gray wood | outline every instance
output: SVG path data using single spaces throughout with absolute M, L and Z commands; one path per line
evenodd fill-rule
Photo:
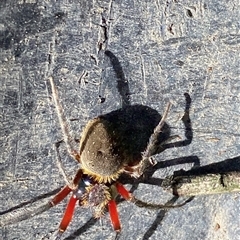
M 76 121 L 71 121 L 72 135 L 79 139 L 83 126 L 93 117 L 120 108 L 122 100 L 117 89 L 117 76 L 109 59 L 103 52 L 109 49 L 119 60 L 124 76 L 128 84 L 131 104 L 141 104 L 150 106 L 162 114 L 168 100 L 173 103 L 168 119 L 173 134 L 178 134 L 184 139 L 184 126 L 180 118 L 184 115 L 185 102 L 184 93 L 188 92 L 193 100 L 190 114 L 193 130 L 193 142 L 185 147 L 173 147 L 156 156 L 157 161 L 175 162 L 170 160 L 178 159 L 177 164 L 158 169 L 153 176 L 161 179 L 180 169 L 190 170 L 194 165 L 183 159 L 199 159 L 201 166 L 233 159 L 239 161 L 240 144 L 239 123 L 240 112 L 239 51 L 240 46 L 239 27 L 239 1 L 134 1 L 121 0 L 115 1 L 58 1 L 31 0 L 21 1 L 8 0 L 0 1 L 0 82 L 1 86 L 0 109 L 1 152 L 0 163 L 0 212 L 44 193 L 49 192 L 65 184 L 56 165 L 56 156 L 52 145 L 62 138 L 58 121 L 53 104 L 50 99 L 49 86 L 46 81 L 50 74 L 54 76 L 67 117 Z M 164 240 L 217 239 L 239 240 L 240 232 L 239 210 L 240 206 L 239 193 L 196 197 L 182 208 L 165 211 L 152 211 L 143 209 L 126 202 L 119 204 L 119 211 L 123 229 L 120 239 L 160 239 Z M 48 239 L 57 228 L 62 216 L 66 202 L 38 216 L 16 224 L 0 228 L 0 239 Z M 99 221 L 90 220 L 92 210 L 77 208 L 74 219 L 64 235 L 64 239 L 114 239 L 115 234 L 112 228 L 107 214 Z M 139 184 L 134 192 L 139 199 L 164 204 L 173 198 L 171 194 L 152 184 Z M 67 154 L 63 144 L 60 148 L 67 174 L 73 175 L 79 166 Z M 182 203 L 185 199 L 180 198 L 176 203 Z M 102 104 L 100 99 L 106 98 Z

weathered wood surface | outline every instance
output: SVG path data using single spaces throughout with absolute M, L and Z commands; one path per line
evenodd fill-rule
M 240 109 L 239 52 L 240 48 L 239 25 L 239 2 L 235 0 L 231 1 L 148 1 L 83 1 L 6 0 L 0 2 L 0 81 L 1 87 L 0 110 L 1 153 L 0 162 L 0 212 L 45 193 L 61 187 L 64 182 L 57 168 L 52 144 L 61 139 L 61 133 L 46 81 L 51 74 L 56 80 L 67 116 L 76 121 L 70 121 L 74 137 L 79 138 L 82 129 L 88 120 L 102 113 L 106 113 L 120 107 L 122 102 L 128 104 L 128 98 L 119 95 L 119 89 L 128 96 L 131 103 L 147 105 L 155 109 L 161 114 L 168 101 L 172 101 L 174 105 L 167 120 L 173 134 L 178 134 L 184 139 L 184 126 L 181 120 L 184 113 L 185 103 L 184 92 L 189 93 L 193 102 L 190 111 L 193 134 L 192 143 L 182 147 L 173 147 L 156 156 L 156 161 L 163 161 L 152 177 L 160 180 L 180 169 L 190 170 L 198 161 L 202 167 L 214 163 L 229 163 L 235 170 L 239 167 L 240 137 Z M 197 239 L 225 239 L 238 240 L 240 235 L 240 193 L 207 196 L 196 197 L 182 208 L 165 211 L 151 211 L 142 209 L 125 202 L 119 204 L 119 211 L 123 229 L 120 239 L 159 239 L 163 240 L 176 239 L 180 240 Z M 14 225 L 7 226 L 0 229 L 0 239 L 48 239 L 59 224 L 65 204 L 63 203 L 53 209 L 38 216 Z M 99 221 L 90 220 L 91 210 L 78 208 L 73 221 L 65 234 L 63 239 L 114 239 L 115 234 L 111 228 L 108 214 Z M 150 183 L 135 185 L 134 194 L 143 200 L 165 203 L 171 199 L 173 195 Z M 68 157 L 63 144 L 61 147 L 65 166 L 70 175 L 76 171 L 78 165 Z M 122 70 L 118 68 L 117 77 L 109 58 L 104 53 L 105 49 L 111 51 L 119 60 Z M 120 84 L 119 79 L 126 79 L 125 84 Z M 181 198 L 176 202 L 182 202 Z

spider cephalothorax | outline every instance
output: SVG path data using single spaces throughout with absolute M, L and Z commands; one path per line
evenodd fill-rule
M 89 207 L 92 209 L 93 213 L 96 218 L 100 217 L 103 213 L 107 204 L 111 198 L 111 192 L 109 187 L 104 184 L 96 182 L 95 180 L 90 177 L 88 176 L 90 175 L 83 174 L 82 170 L 81 169 L 77 172 L 81 174 L 81 178 L 79 180 L 75 178 L 76 182 L 78 180 L 76 187 L 72 190 L 74 198 L 75 198 L 79 201 L 79 205 L 85 207 Z

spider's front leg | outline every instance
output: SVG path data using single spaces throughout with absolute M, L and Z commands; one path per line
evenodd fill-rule
M 57 87 L 56 87 L 52 76 L 49 79 L 51 85 L 52 95 L 56 110 L 58 118 L 61 128 L 63 136 L 64 141 L 66 145 L 68 153 L 77 161 L 80 162 L 80 156 L 78 152 L 75 149 L 73 145 L 74 140 L 73 139 L 70 134 L 70 130 L 69 126 L 68 121 L 64 113 L 64 111 L 59 98 Z
M 142 153 L 142 158 L 140 162 L 137 165 L 133 166 L 126 166 L 125 168 L 125 172 L 129 174 L 133 177 L 137 178 L 141 176 L 148 167 L 154 166 L 157 162 L 152 158 L 150 157 L 157 153 L 156 152 L 156 146 L 157 148 L 158 137 L 161 132 L 164 125 L 171 106 L 172 104 L 169 102 L 167 105 L 163 115 L 160 121 L 156 127 L 155 127 L 154 131 L 150 137 L 149 140 L 146 150 Z M 160 144 L 163 145 L 167 142 L 179 136 L 172 136 L 164 142 Z

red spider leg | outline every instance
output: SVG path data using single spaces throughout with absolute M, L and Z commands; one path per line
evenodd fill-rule
M 79 182 L 82 177 L 83 173 L 82 169 L 79 169 L 76 174 L 73 180 L 73 184 L 74 186 L 78 185 Z
M 72 219 L 74 211 L 75 206 L 77 201 L 78 201 L 77 197 L 74 195 L 72 195 L 70 199 L 66 209 L 63 217 L 61 222 L 59 226 L 59 232 L 63 233 L 65 231 L 69 224 Z
M 78 183 L 81 178 L 82 178 L 82 174 L 83 174 L 81 169 L 79 169 L 74 178 L 73 182 L 73 186 L 69 186 L 67 185 L 59 192 L 58 192 L 50 202 L 51 205 L 54 206 L 61 202 L 75 187 Z
M 113 228 L 115 231 L 120 232 L 121 230 L 121 226 L 118 213 L 117 210 L 117 206 L 115 200 L 111 199 L 108 203 L 108 208 L 110 216 L 111 221 Z
M 80 169 L 75 176 L 75 177 L 73 181 L 73 186 L 69 186 L 67 185 L 58 192 L 51 200 L 46 203 L 43 204 L 36 208 L 27 207 L 25 210 L 25 212 L 17 212 L 13 215 L 12 216 L 12 211 L 7 214 L 5 218 L 1 219 L 0 220 L 0 227 L 19 222 L 27 219 L 31 216 L 32 217 L 36 215 L 38 215 L 48 210 L 58 204 L 65 198 L 66 198 L 69 193 L 73 190 L 82 176 L 82 170 Z
M 121 231 L 121 226 L 118 213 L 117 210 L 117 206 L 115 200 L 113 200 L 113 199 L 109 201 L 108 206 L 110 217 L 114 230 L 118 232 Z M 117 182 L 118 183 L 115 183 L 116 188 L 118 193 L 126 200 L 132 200 L 132 194 L 121 184 Z
M 72 190 L 67 184 L 60 192 L 58 192 L 50 202 L 51 205 L 54 206 L 61 202 Z
M 132 195 L 121 183 L 117 182 L 118 183 L 115 183 L 116 188 L 118 192 L 125 200 L 130 201 L 131 201 L 133 197 Z
M 61 222 L 59 226 L 59 233 L 61 234 L 65 231 L 72 219 L 74 211 L 75 206 L 77 201 L 78 201 L 77 197 L 73 194 L 70 199 L 69 201 L 63 217 Z M 82 169 L 79 169 L 77 173 L 74 178 L 73 183 L 73 185 L 77 185 L 79 181 L 82 177 L 83 171 L 82 173 Z M 73 190 L 69 188 L 71 192 Z M 67 185 L 65 188 L 68 187 Z

